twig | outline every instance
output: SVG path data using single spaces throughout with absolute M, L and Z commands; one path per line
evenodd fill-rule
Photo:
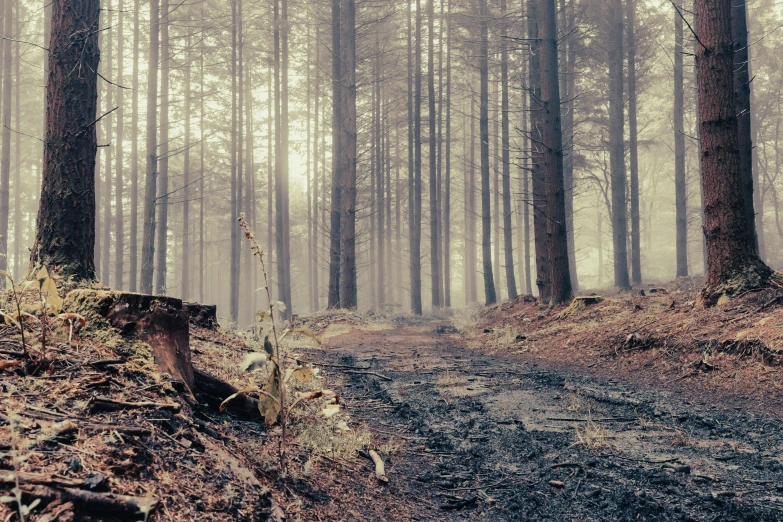
M 344 370 L 343 373 L 354 374 L 369 375 L 374 376 L 386 381 L 392 381 L 393 379 L 377 373 L 368 371 L 367 371 Z
M 92 408 L 95 409 L 116 410 L 127 409 L 145 409 L 168 410 L 179 412 L 181 408 L 181 405 L 176 403 L 158 403 L 149 401 L 137 402 L 132 402 L 120 401 L 105 397 L 97 397 L 92 400 Z

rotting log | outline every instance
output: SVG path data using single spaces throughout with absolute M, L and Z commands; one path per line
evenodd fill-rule
M 183 309 L 188 317 L 190 324 L 200 327 L 212 330 L 216 329 L 218 327 L 216 305 L 208 305 L 190 302 L 183 302 Z
M 194 368 L 196 397 L 197 399 L 213 408 L 217 409 L 226 398 L 240 391 L 230 384 L 206 372 Z M 242 418 L 247 419 L 258 420 L 261 418 L 259 413 L 257 400 L 246 395 L 241 395 L 229 403 L 228 410 L 232 413 Z

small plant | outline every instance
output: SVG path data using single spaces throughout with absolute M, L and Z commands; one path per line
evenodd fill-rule
M 580 445 L 589 448 L 596 448 L 604 446 L 609 436 L 609 431 L 592 421 L 592 415 L 588 411 L 588 417 L 583 428 L 581 428 L 577 425 L 575 425 L 575 431 L 576 441 L 575 445 Z
M 281 469 L 285 469 L 285 455 L 287 443 L 287 424 L 291 410 L 301 402 L 320 399 L 327 399 L 320 413 L 328 419 L 340 411 L 338 394 L 330 390 L 319 390 L 298 394 L 291 404 L 287 405 L 287 386 L 291 378 L 304 382 L 312 380 L 319 370 L 304 366 L 285 368 L 280 346 L 284 337 L 290 333 L 299 333 L 312 338 L 320 343 L 320 339 L 308 328 L 292 328 L 290 324 L 288 328 L 279 335 L 275 318 L 277 312 L 281 313 L 285 311 L 285 303 L 272 301 L 264 258 L 264 251 L 258 244 L 243 215 L 238 220 L 239 225 L 243 230 L 254 256 L 259 256 L 269 308 L 256 313 L 260 322 L 271 321 L 271 341 L 269 335 L 265 336 L 263 344 L 265 354 L 259 354 L 254 364 L 265 363 L 269 376 L 263 386 L 250 385 L 225 399 L 219 408 L 223 411 L 230 401 L 239 396 L 249 393 L 258 393 L 262 396 L 259 401 L 259 411 L 269 426 L 280 420 L 281 436 L 279 440 L 279 462 Z

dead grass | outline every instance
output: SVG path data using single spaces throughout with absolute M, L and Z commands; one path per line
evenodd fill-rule
M 584 424 L 584 426 L 574 425 L 576 441 L 575 444 L 589 448 L 596 448 L 606 446 L 609 436 L 609 431 L 593 421 L 592 420 L 590 415 L 588 415 L 588 419 Z

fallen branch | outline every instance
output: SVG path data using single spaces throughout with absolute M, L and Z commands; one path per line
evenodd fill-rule
M 20 483 L 25 484 L 29 484 L 46 485 L 56 487 L 68 487 L 75 488 L 88 487 L 84 480 L 41 473 L 23 472 L 6 471 L 0 473 L 0 483 L 15 483 L 17 474 Z
M 392 381 L 393 379 L 377 373 L 368 371 L 367 371 L 344 370 L 343 373 L 369 375 L 374 376 L 386 381 Z
M 109 514 L 113 517 L 137 517 L 141 514 L 147 515 L 154 510 L 158 502 L 152 498 L 137 497 L 107 493 L 98 493 L 71 488 L 53 488 L 43 485 L 23 485 L 19 487 L 23 493 L 33 498 L 38 499 L 47 504 L 56 500 L 64 502 L 73 502 L 77 510 L 85 514 Z
M 169 410 L 176 413 L 180 411 L 182 405 L 175 403 L 158 403 L 149 401 L 137 402 L 132 402 L 120 401 L 105 397 L 97 397 L 92 400 L 92 410 L 107 410 L 111 411 L 127 409 L 142 409 Z
M 377 453 L 373 450 L 369 450 L 369 455 L 371 459 L 375 465 L 375 476 L 380 482 L 387 483 L 388 479 L 385 474 L 385 467 L 383 461 Z

